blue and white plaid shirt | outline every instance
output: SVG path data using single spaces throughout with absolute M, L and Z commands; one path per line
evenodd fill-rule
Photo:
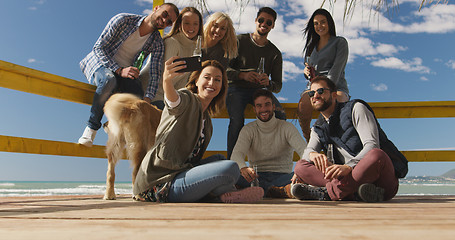
M 106 67 L 114 72 L 120 67 L 116 61 L 115 63 L 114 56 L 120 47 L 120 46 L 129 36 L 137 30 L 146 16 L 125 13 L 121 13 L 113 17 L 108 23 L 95 44 L 92 51 L 80 62 L 80 66 L 84 74 L 90 83 L 92 84 L 92 77 L 95 71 L 101 67 Z M 153 31 L 142 48 L 147 57 L 150 54 L 151 59 L 150 72 L 151 77 L 146 90 L 145 97 L 153 99 L 156 93 L 161 74 L 162 75 L 164 51 L 164 44 L 159 31 Z M 135 59 L 138 57 L 139 53 L 137 53 Z

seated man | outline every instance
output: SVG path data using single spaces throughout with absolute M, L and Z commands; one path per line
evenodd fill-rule
M 354 100 L 343 103 L 336 102 L 337 93 L 335 85 L 326 77 L 318 76 L 311 83 L 311 91 L 308 92 L 313 109 L 321 113 L 311 131 L 310 140 L 304 154 L 303 159 L 296 164 L 295 171 L 297 178 L 305 183 L 294 184 L 291 189 L 292 195 L 301 200 L 361 200 L 367 202 L 375 202 L 392 199 L 397 194 L 399 182 L 397 178 L 405 176 L 408 170 L 406 159 L 387 137 L 381 128 L 372 110 L 367 103 L 361 100 Z M 333 147 L 333 155 L 334 163 L 329 162 L 326 155 L 320 153 L 321 149 L 327 152 L 330 143 Z
M 293 176 L 293 155 L 294 149 L 302 157 L 306 144 L 296 127 L 291 123 L 275 118 L 274 114 L 275 106 L 272 102 L 273 96 L 272 92 L 264 89 L 259 89 L 253 94 L 254 108 L 257 119 L 243 127 L 240 133 L 232 154 L 231 159 L 237 162 L 241 171 L 241 176 L 236 186 L 243 188 L 248 187 L 253 180 L 258 178 L 259 182 L 259 186 L 263 188 L 267 197 L 279 197 L 267 192 L 271 186 L 284 186 L 290 183 Z M 246 167 L 245 156 L 248 156 L 250 167 Z M 257 166 L 257 173 L 252 169 L 253 164 Z

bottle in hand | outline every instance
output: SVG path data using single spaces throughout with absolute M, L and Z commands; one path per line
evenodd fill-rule
M 141 70 L 143 63 L 143 62 L 145 59 L 145 55 L 144 51 L 141 51 L 133 66 L 140 70 Z

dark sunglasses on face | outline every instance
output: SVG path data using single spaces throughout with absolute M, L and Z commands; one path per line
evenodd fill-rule
M 168 12 L 167 11 L 163 11 L 162 16 L 161 14 L 162 18 L 166 19 L 166 24 L 166 25 L 170 26 L 168 25 L 172 25 L 172 21 L 171 19 L 167 19 L 169 16 Z
M 326 88 L 318 88 L 320 89 L 315 90 L 317 91 L 313 90 L 306 93 L 308 94 L 310 98 L 314 97 L 314 96 L 316 92 L 320 95 L 322 95 L 326 89 L 327 90 L 330 91 L 330 89 Z
M 272 26 L 273 22 L 271 20 L 267 20 L 266 23 L 268 26 Z M 258 21 L 260 24 L 264 23 L 265 19 L 263 18 L 259 18 Z

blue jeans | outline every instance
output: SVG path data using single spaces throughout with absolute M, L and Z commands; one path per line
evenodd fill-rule
M 186 171 L 177 174 L 173 180 L 170 187 L 168 197 L 168 202 L 196 202 L 202 199 L 208 195 L 215 197 L 222 195 L 223 193 L 236 191 L 235 185 L 240 175 L 240 171 L 236 162 L 229 160 L 222 160 L 226 158 L 222 155 L 217 154 L 204 159 L 196 166 Z
M 257 89 L 234 87 L 236 86 L 229 86 L 226 101 L 226 105 L 230 120 L 228 129 L 227 150 L 227 158 L 230 159 L 233 150 L 239 134 L 244 124 L 245 117 L 244 116 L 244 112 L 247 105 L 248 104 L 254 105 L 253 98 L 253 94 Z M 286 120 L 286 116 L 281 105 L 274 95 L 274 97 L 272 100 L 276 108 L 275 113 L 275 117 L 279 119 Z
M 284 186 L 291 183 L 291 178 L 292 178 L 294 174 L 293 172 L 289 173 L 269 172 L 258 172 L 259 177 L 258 178 L 259 182 L 259 186 L 263 188 L 264 190 L 264 194 L 266 194 L 268 190 L 271 186 L 275 186 L 279 187 Z M 251 183 L 247 182 L 243 176 L 240 176 L 238 181 L 236 184 L 238 187 L 243 188 L 250 187 Z
M 96 70 L 93 76 L 93 81 L 97 88 L 94 95 L 92 104 L 90 117 L 88 121 L 87 126 L 94 130 L 98 130 L 101 126 L 101 121 L 104 114 L 103 108 L 105 104 L 109 97 L 115 93 L 119 92 L 126 93 L 131 93 L 137 96 L 142 99 L 144 94 L 141 82 L 137 79 L 131 79 L 123 78 L 113 72 L 109 69 L 101 67 L 97 70 Z

